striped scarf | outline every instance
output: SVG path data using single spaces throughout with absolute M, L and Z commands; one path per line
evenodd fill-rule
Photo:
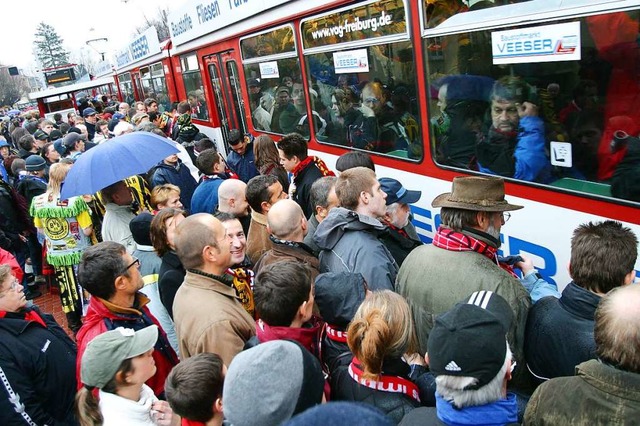
M 496 248 L 484 242 L 469 235 L 458 232 L 446 227 L 440 226 L 434 236 L 432 245 L 450 251 L 473 251 L 483 255 L 514 277 L 518 278 L 511 265 L 499 262 Z

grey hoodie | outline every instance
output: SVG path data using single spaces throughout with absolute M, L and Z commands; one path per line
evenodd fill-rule
M 385 226 L 376 219 L 341 207 L 330 210 L 328 217 L 318 225 L 313 239 L 320 249 L 320 272 L 354 272 L 361 273 L 365 279 L 369 289 L 373 291 L 386 289 L 393 290 L 398 268 L 392 256 L 385 246 L 378 239 L 378 235 L 385 231 Z

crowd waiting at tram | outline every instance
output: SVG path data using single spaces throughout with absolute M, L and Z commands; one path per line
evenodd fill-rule
M 501 255 L 500 229 L 523 207 L 507 201 L 501 177 L 470 176 L 454 178 L 449 191 L 427 201 L 440 210 L 441 224 L 430 243 L 423 243 L 412 222 L 411 207 L 423 194 L 408 183 L 377 174 L 372 158 L 360 150 L 341 155 L 332 171 L 320 157 L 309 155 L 305 136 L 291 131 L 276 143 L 266 134 L 255 138 L 232 129 L 224 143 L 232 149 L 225 158 L 191 120 L 193 109 L 188 101 L 177 104 L 175 114 L 157 113 L 157 102 L 150 98 L 133 110 L 123 102 L 112 115 L 90 103 L 65 120 L 14 119 L 0 144 L 3 159 L 0 189 L 0 422 L 4 425 L 273 425 L 356 424 L 377 425 L 636 424 L 640 418 L 640 286 L 634 283 L 638 241 L 632 230 L 613 220 L 580 224 L 571 237 L 570 281 L 562 291 L 538 273 L 530 257 Z M 129 132 L 149 132 L 175 141 L 179 152 L 164 159 L 147 172 L 119 181 L 93 194 L 61 199 L 61 189 L 69 172 L 87 151 Z M 61 324 L 37 305 L 44 282 L 57 289 L 66 320 Z M 364 103 L 377 97 L 377 85 L 363 88 Z M 491 171 L 503 165 L 485 162 Z

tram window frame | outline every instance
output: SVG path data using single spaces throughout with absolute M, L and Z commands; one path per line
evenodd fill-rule
M 306 112 L 306 95 L 304 90 L 296 92 L 297 108 L 292 99 L 294 85 L 302 84 L 302 67 L 297 54 L 298 48 L 293 25 L 288 23 L 251 34 L 240 39 L 242 62 L 245 80 L 242 84 L 249 95 L 249 111 L 254 129 L 260 131 L 283 135 L 297 130 L 296 126 L 302 115 L 299 111 L 300 106 Z M 278 103 L 278 93 L 282 93 L 287 86 L 288 100 Z M 261 55 L 261 49 L 269 50 L 267 55 Z M 271 38 L 281 37 L 275 42 L 270 42 Z M 251 88 L 260 88 L 256 92 Z M 272 114 L 278 112 L 277 117 Z M 290 41 L 285 39 L 291 37 Z
M 187 100 L 190 104 L 192 109 L 192 117 L 197 120 L 208 121 L 210 117 L 207 105 L 207 96 L 204 87 L 198 59 L 196 52 L 179 56 L 182 72 L 181 74 L 185 91 L 187 95 Z
M 620 117 L 618 105 L 629 97 L 626 91 L 614 90 L 615 79 L 619 78 L 619 65 L 603 48 L 602 39 L 613 40 L 617 36 L 606 33 L 598 23 L 622 18 L 637 30 L 640 22 L 640 9 L 626 10 L 607 10 L 605 5 L 586 5 L 584 10 L 556 11 L 554 16 L 542 10 L 540 17 L 523 24 L 506 9 L 525 6 L 525 11 L 542 5 L 535 0 L 527 4 L 503 6 L 490 9 L 495 21 L 500 21 L 503 14 L 510 17 L 511 23 L 496 28 L 495 24 L 478 26 L 488 12 L 483 11 L 475 18 L 470 11 L 464 13 L 465 22 L 473 22 L 473 28 L 462 31 L 459 24 L 443 23 L 442 28 L 424 29 L 422 37 L 422 46 L 425 52 L 425 81 L 429 97 L 428 113 L 431 155 L 436 166 L 446 169 L 463 170 L 467 172 L 497 174 L 513 181 L 620 203 L 636 203 L 640 201 L 627 176 L 618 170 L 620 163 L 609 165 L 627 155 L 609 149 L 614 129 L 612 119 Z M 497 173 L 489 167 L 478 168 L 464 162 L 469 155 L 492 161 L 486 156 L 492 119 L 491 105 L 496 103 L 498 90 L 508 87 L 507 78 L 501 75 L 517 75 L 520 79 L 518 93 L 524 94 L 519 105 L 529 102 L 536 105 L 543 128 L 541 137 L 547 161 L 534 179 L 526 179 L 516 170 L 535 164 L 522 154 L 524 145 L 518 143 L 530 125 L 518 124 L 514 154 L 505 156 L 514 162 L 514 173 Z M 494 65 L 491 46 L 491 33 L 512 30 L 521 30 L 579 22 L 581 55 L 579 60 L 550 62 L 534 61 Z M 571 168 L 551 164 L 550 151 L 569 148 Z M 475 133 L 477 142 L 471 147 L 455 146 L 455 140 L 467 140 L 459 134 L 465 131 Z M 640 48 L 635 44 L 625 57 L 640 60 Z M 626 104 L 623 116 L 638 115 L 634 106 Z M 460 61 L 464 45 L 472 55 L 469 60 Z M 485 86 L 474 95 L 471 88 L 471 78 L 476 78 L 475 88 Z M 447 62 L 451 64 L 469 68 L 454 68 L 451 74 Z M 629 139 L 638 144 L 637 149 L 640 154 L 640 139 Z M 481 114 L 481 102 L 486 104 L 485 114 Z M 636 126 L 631 134 L 636 135 L 640 128 Z M 570 111 L 572 103 L 578 108 Z M 446 55 L 455 58 L 452 63 Z M 491 80 L 481 83 L 480 78 Z M 639 159 L 634 164 L 637 171 Z M 429 49 L 439 45 L 441 49 Z
M 121 93 L 123 97 L 123 102 L 127 103 L 131 106 L 135 101 L 133 84 L 131 72 L 125 72 L 118 75 L 119 87 Z
M 318 105 L 312 102 L 313 113 L 311 119 L 318 143 L 356 150 L 361 150 L 368 153 L 413 162 L 422 162 L 424 145 L 419 117 L 418 84 L 416 73 L 416 56 L 410 39 L 407 2 L 400 0 L 373 0 L 354 7 L 346 7 L 303 19 L 300 24 L 300 31 L 303 36 L 303 51 L 308 79 L 307 86 L 318 95 Z M 363 27 L 360 31 L 336 40 L 331 30 L 353 14 L 362 22 L 375 22 L 379 27 L 375 30 Z M 366 50 L 367 72 L 335 73 L 336 53 L 351 55 L 351 60 L 361 57 L 363 61 L 362 49 Z M 396 102 L 396 110 L 401 107 L 403 113 L 398 115 L 391 105 L 392 100 Z M 344 114 L 353 122 L 345 127 Z M 327 42 L 317 41 L 318 37 L 325 37 Z M 312 35 L 318 31 L 324 31 L 317 37 Z M 327 106 L 326 114 L 320 110 Z

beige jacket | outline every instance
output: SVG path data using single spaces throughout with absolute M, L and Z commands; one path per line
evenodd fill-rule
M 176 294 L 173 306 L 174 321 L 180 349 L 180 355 L 183 360 L 199 353 L 207 352 L 219 354 L 226 366 L 230 364 L 235 355 L 242 351 L 245 342 L 255 334 L 255 322 L 245 310 L 232 287 L 212 278 L 193 273 L 187 272 L 183 283 Z
M 269 238 L 269 233 L 267 230 L 267 219 L 266 215 L 252 211 L 250 225 L 247 237 L 246 253 L 252 264 L 255 264 L 263 254 L 272 248 L 272 244 Z

